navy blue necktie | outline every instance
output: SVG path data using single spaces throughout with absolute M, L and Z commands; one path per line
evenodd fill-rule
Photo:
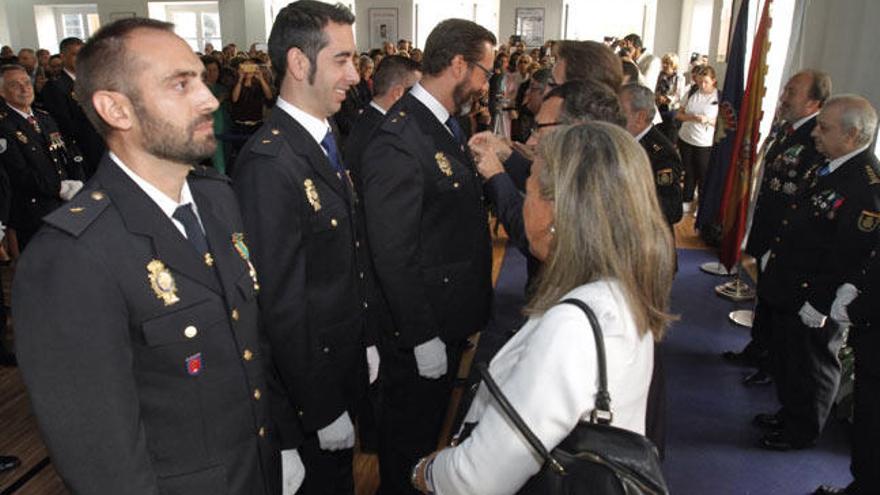
M 452 115 L 447 120 L 445 124 L 452 132 L 457 142 L 461 145 L 465 144 L 464 134 L 458 121 Z
M 825 164 L 818 169 L 817 174 L 819 177 L 823 177 L 827 175 L 831 172 L 830 168 L 830 164 L 829 162 L 825 162 Z
M 327 153 L 330 163 L 340 180 L 345 176 L 345 169 L 339 156 L 339 152 L 332 131 L 328 130 L 327 133 L 321 142 L 321 144 Z
M 172 215 L 178 221 L 183 224 L 187 238 L 192 244 L 201 257 L 208 252 L 208 247 L 206 237 L 196 216 L 192 208 L 191 202 L 178 207 Z

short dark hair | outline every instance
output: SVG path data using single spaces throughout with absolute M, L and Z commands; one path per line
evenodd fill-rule
M 83 40 L 79 38 L 75 37 L 69 37 L 62 40 L 59 45 L 59 52 L 63 54 L 71 47 L 84 44 Z
M 139 70 L 138 58 L 126 48 L 126 40 L 136 29 L 149 29 L 173 33 L 174 24 L 148 18 L 134 17 L 118 20 L 99 29 L 83 47 L 77 56 L 77 77 L 75 83 L 75 91 L 87 117 L 101 136 L 105 137 L 110 129 L 95 110 L 92 100 L 94 93 L 101 90 L 115 91 L 125 94 L 132 100 L 139 100 L 140 94 L 136 87 L 131 83 Z
M 268 42 L 269 57 L 279 85 L 282 81 L 287 70 L 287 54 L 291 48 L 297 48 L 302 51 L 310 62 L 309 83 L 314 83 L 317 66 L 317 55 L 329 42 L 323 30 L 329 22 L 351 25 L 355 22 L 355 17 L 347 7 L 340 3 L 332 5 L 316 0 L 299 0 L 288 5 L 279 12 L 273 24 Z
M 220 62 L 214 57 L 210 55 L 204 55 L 199 58 L 205 67 L 212 64 L 217 65 L 219 70 L 221 66 Z
M 832 88 L 832 81 L 830 76 L 825 72 L 813 69 L 806 69 L 800 72 L 812 76 L 812 81 L 808 93 L 810 98 L 819 102 L 821 107 L 825 102 L 831 96 Z
M 558 46 L 558 57 L 566 62 L 565 67 L 565 81 L 592 79 L 602 82 L 615 91 L 619 89 L 623 80 L 623 73 L 619 57 L 615 55 L 613 51 L 602 43 L 591 41 L 582 41 L 562 40 Z
M 383 58 L 373 76 L 373 92 L 375 96 L 384 96 L 395 84 L 405 84 L 411 78 L 413 73 L 421 70 L 420 64 L 414 61 L 409 58 L 398 55 L 394 55 Z
M 477 63 L 483 55 L 483 44 L 487 42 L 492 45 L 497 44 L 496 36 L 485 28 L 473 22 L 462 19 L 447 19 L 438 24 L 430 33 L 426 41 L 422 62 L 422 69 L 425 75 L 435 76 L 439 74 L 449 66 L 456 55 L 461 55 L 468 64 Z
M 630 61 L 625 60 L 621 60 L 621 64 L 623 73 L 629 82 L 638 82 L 640 74 L 640 70 L 636 64 Z
M 570 124 L 588 121 L 603 121 L 625 127 L 626 123 L 626 118 L 622 111 L 618 95 L 604 83 L 591 79 L 568 81 L 561 85 L 554 88 L 545 96 L 544 101 L 554 97 L 563 99 L 563 104 L 559 121 L 565 124 Z
M 640 36 L 634 33 L 632 33 L 624 37 L 624 41 L 625 40 L 629 42 L 635 47 L 640 50 L 643 48 L 643 42 Z
M 546 68 L 542 68 L 535 71 L 531 76 L 530 80 L 537 84 L 545 85 L 549 82 L 552 77 L 552 73 L 551 69 Z

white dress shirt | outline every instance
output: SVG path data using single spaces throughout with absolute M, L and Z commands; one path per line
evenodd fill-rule
M 829 161 L 828 166 L 829 173 L 833 173 L 835 171 L 846 162 L 852 158 L 868 149 L 870 147 L 870 143 L 853 151 L 837 158 Z
M 574 428 L 579 420 L 588 417 L 594 406 L 598 375 L 595 341 L 587 319 L 580 309 L 563 303 L 552 308 L 543 315 L 532 317 L 493 358 L 490 365 L 491 374 L 511 403 L 548 450 L 559 444 Z M 542 461 L 502 412 L 485 386 L 481 386 L 464 421 L 479 423 L 471 435 L 457 447 L 441 451 L 435 459 L 432 469 L 435 492 L 440 495 L 469 494 L 491 495 L 513 493 L 541 469 Z M 639 334 L 618 284 L 612 281 L 598 281 L 577 288 L 562 298 L 575 297 L 590 305 L 599 320 L 605 342 L 609 391 L 612 399 L 613 425 L 644 434 L 646 406 L 653 364 L 653 340 L 650 332 Z
M 410 91 L 410 94 L 427 107 L 430 111 L 447 130 L 449 134 L 455 137 L 451 130 L 446 126 L 446 122 L 449 118 L 450 114 L 446 108 L 431 94 L 419 83 L 416 83 Z
M 120 158 L 110 150 L 109 156 L 143 191 L 162 211 L 169 219 L 183 236 L 187 238 L 186 231 L 184 225 L 172 216 L 179 206 L 191 204 L 193 212 L 198 220 L 203 232 L 204 228 L 194 199 L 187 181 L 184 181 L 180 193 L 180 201 L 178 202 L 168 196 L 153 185 L 138 175 L 124 164 Z
M 279 97 L 275 105 L 286 113 L 298 123 L 305 128 L 308 133 L 319 145 L 326 156 L 327 152 L 321 144 L 327 133 L 332 131 L 327 119 L 319 119 L 283 99 Z

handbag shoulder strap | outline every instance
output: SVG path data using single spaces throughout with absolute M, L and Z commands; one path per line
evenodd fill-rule
M 607 388 L 607 374 L 605 356 L 604 342 L 598 320 L 590 307 L 586 303 L 574 298 L 561 301 L 563 303 L 575 305 L 584 312 L 590 323 L 596 343 L 599 378 L 599 387 L 593 412 L 591 414 L 591 421 L 595 423 L 607 424 L 611 423 L 612 415 L 610 408 L 610 395 Z M 564 468 L 550 453 L 510 403 L 490 374 L 488 365 L 485 361 L 476 364 L 478 370 L 490 393 L 495 399 L 501 408 L 503 413 L 510 419 L 532 447 L 550 466 L 553 470 L 560 474 L 564 474 Z
M 594 337 L 596 349 L 599 384 L 595 402 L 594 409 L 591 413 L 591 421 L 595 423 L 606 424 L 610 424 L 613 418 L 610 405 L 611 399 L 608 389 L 607 368 L 604 340 L 600 324 L 594 312 L 589 305 L 578 299 L 572 298 L 567 298 L 560 303 L 573 305 L 582 310 L 586 316 L 590 324 Z

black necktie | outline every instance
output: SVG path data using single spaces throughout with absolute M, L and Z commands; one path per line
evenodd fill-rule
M 345 174 L 345 170 L 339 155 L 338 149 L 332 131 L 328 130 L 327 133 L 321 142 L 322 146 L 328 154 L 328 158 L 332 166 L 338 177 L 339 177 L 341 181 Z
M 188 239 L 201 257 L 208 252 L 208 247 L 205 235 L 194 212 L 190 203 L 188 203 L 178 207 L 174 212 L 173 217 L 184 225 L 185 232 Z
M 457 120 L 451 115 L 447 120 L 445 124 L 450 129 L 456 140 L 461 146 L 465 144 L 464 134 Z

